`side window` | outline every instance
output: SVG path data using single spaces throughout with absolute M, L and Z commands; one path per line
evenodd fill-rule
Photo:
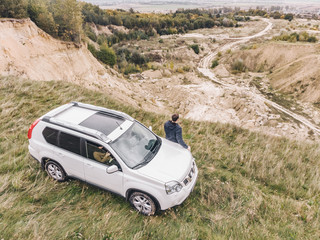
M 109 151 L 108 151 L 103 147 L 98 145 L 98 144 L 90 142 L 91 141 L 86 141 L 87 157 L 88 158 L 105 164 L 109 166 L 114 165 L 114 164 L 118 165 L 115 160 L 113 156 L 111 155 Z
M 66 133 L 61 132 L 59 136 L 59 146 L 64 149 L 72 152 L 78 154 L 80 154 L 80 138 Z
M 57 142 L 58 130 L 53 129 L 48 127 L 46 127 L 43 131 L 42 133 L 44 137 L 47 142 L 56 146 L 58 145 Z

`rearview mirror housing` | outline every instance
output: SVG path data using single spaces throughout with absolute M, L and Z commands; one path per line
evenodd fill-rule
M 115 165 L 113 165 L 109 167 L 106 169 L 106 172 L 109 174 L 111 174 L 118 171 L 120 169 Z

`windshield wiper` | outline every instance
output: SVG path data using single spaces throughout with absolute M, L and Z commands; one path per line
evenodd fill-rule
M 153 151 L 155 150 L 157 145 L 158 145 L 159 141 L 158 138 L 154 143 L 150 150 L 151 152 L 155 152 Z
M 133 167 L 132 169 L 136 169 L 138 167 L 146 165 L 149 161 L 146 161 L 142 162 Z

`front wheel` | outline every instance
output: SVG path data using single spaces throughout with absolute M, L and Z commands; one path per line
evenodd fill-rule
M 65 181 L 67 177 L 63 169 L 59 164 L 55 162 L 50 160 L 45 164 L 45 168 L 49 176 L 55 180 L 60 182 Z
M 129 199 L 129 201 L 134 208 L 139 212 L 144 215 L 151 216 L 149 215 L 154 215 L 156 211 L 156 207 L 155 203 L 152 199 L 151 197 L 144 193 L 139 192 L 135 192 L 133 193 L 132 193 Z

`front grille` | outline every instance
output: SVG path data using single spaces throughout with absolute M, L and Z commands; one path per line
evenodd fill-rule
M 183 181 L 184 185 L 187 186 L 192 180 L 194 176 L 195 172 L 195 164 L 193 164 L 191 169 L 189 173 L 188 173 L 186 177 Z

